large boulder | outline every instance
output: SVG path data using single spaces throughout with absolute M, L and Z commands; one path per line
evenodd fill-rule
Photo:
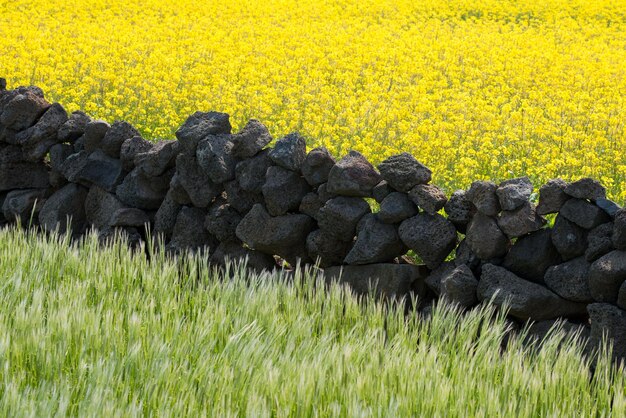
M 373 189 L 382 179 L 380 175 L 372 165 L 367 160 L 363 155 L 355 151 L 349 151 L 351 152 L 335 164 L 330 171 L 327 184 L 329 193 L 345 196 L 364 197 L 371 197 Z
M 267 210 L 271 216 L 276 216 L 283 215 L 288 212 L 297 210 L 304 196 L 310 191 L 310 187 L 306 180 L 297 173 L 293 171 L 285 169 L 279 166 L 272 166 L 267 169 L 265 184 L 261 187 Z
M 236 228 L 236 234 L 239 239 L 251 248 L 272 255 L 277 255 L 283 258 L 293 265 L 300 259 L 305 262 L 309 260 L 305 246 L 308 234 L 313 230 L 315 223 L 313 219 L 306 215 L 300 214 L 291 214 L 275 217 L 271 217 L 261 204 L 255 204 L 241 221 Z
M 351 242 L 341 241 L 318 229 L 313 231 L 307 236 L 306 243 L 306 248 L 309 256 L 314 262 L 319 263 L 319 266 L 323 268 L 341 264 L 352 247 L 353 243 Z
M 558 178 L 550 180 L 539 189 L 539 202 L 537 208 L 537 213 L 540 215 L 546 215 L 546 214 L 559 212 L 564 203 L 571 197 L 565 193 L 565 188 L 567 187 L 567 183 L 563 180 Z
M 509 241 L 505 234 L 499 228 L 495 219 L 478 212 L 473 217 L 467 228 L 466 239 L 468 245 L 472 252 L 482 260 L 490 260 L 502 256 L 506 254 L 510 245 Z
M 501 211 L 499 200 L 496 193 L 497 187 L 494 182 L 484 181 L 474 181 L 471 185 L 469 190 L 465 193 L 465 198 L 472 203 L 478 212 L 488 216 L 495 216 Z
M 614 250 L 594 261 L 589 270 L 589 285 L 591 294 L 595 301 L 600 302 L 616 303 L 620 287 L 626 279 L 626 252 L 617 250 Z
M 590 290 L 589 283 L 589 275 L 590 263 L 583 257 L 579 257 L 561 264 L 549 267 L 546 272 L 544 278 L 546 286 L 557 294 L 565 299 L 577 302 L 592 302 L 593 300 Z
M 35 125 L 27 129 L 17 133 L 14 141 L 22 147 L 25 155 L 29 161 L 37 161 L 43 158 L 48 152 L 53 145 L 59 142 L 57 135 L 60 127 L 68 120 L 68 116 L 61 104 L 55 103 L 47 109 Z
M 619 308 L 610 304 L 602 303 L 596 303 L 588 305 L 587 310 L 589 314 L 591 324 L 590 343 L 598 347 L 604 341 L 611 341 L 613 348 L 612 355 L 614 360 L 623 361 L 626 357 L 626 312 Z
M 360 295 L 368 295 L 373 289 L 376 296 L 386 298 L 394 298 L 399 299 L 408 295 L 411 290 L 417 288 L 423 288 L 423 286 L 415 286 L 416 282 L 420 282 L 424 280 L 425 274 L 425 270 L 422 266 L 418 266 L 406 264 L 370 264 L 372 265 L 352 266 L 337 266 L 324 269 L 324 276 L 328 282 L 336 282 L 348 284 L 353 291 Z M 420 297 L 426 296 L 422 293 L 416 296 Z
M 565 187 L 564 192 L 570 196 L 580 199 L 596 200 L 606 198 L 606 190 L 598 181 L 591 178 L 583 178 L 579 180 L 569 184 Z
M 405 152 L 400 154 L 392 156 L 383 161 L 378 167 L 382 177 L 395 190 L 403 192 L 408 192 L 414 187 L 419 184 L 426 184 L 430 182 L 432 174 L 431 170 L 414 158 L 411 154 Z
M 328 200 L 325 204 L 319 211 L 318 215 L 318 219 L 319 228 L 331 237 L 344 242 L 352 242 L 356 232 L 357 224 L 364 215 L 371 212 L 369 205 L 362 199 L 354 197 L 349 197 L 341 196 Z
M 176 132 L 176 138 L 180 141 L 181 147 L 184 151 L 190 154 L 195 154 L 198 142 L 209 135 L 230 134 L 232 128 L 229 119 L 229 115 L 225 113 L 215 112 L 202 112 L 198 111 L 188 117 L 184 123 Z
M 148 177 L 140 169 L 136 168 L 125 177 L 123 182 L 117 187 L 116 192 L 117 197 L 124 203 L 129 206 L 146 210 L 155 210 L 160 207 L 167 192 L 173 173 L 173 169 L 159 177 Z
M 507 211 L 512 211 L 517 209 L 526 204 L 530 198 L 533 188 L 532 184 L 527 176 L 504 181 L 497 187 L 496 192 L 502 210 Z
M 434 214 L 444 207 L 444 206 L 447 201 L 445 194 L 442 189 L 435 185 L 431 184 L 419 184 L 411 189 L 408 194 L 411 200 L 419 207 L 429 214 Z
M 520 238 L 515 243 L 506 255 L 503 262 L 503 266 L 515 274 L 527 280 L 537 283 L 543 283 L 545 273 L 548 268 L 553 265 L 560 264 L 562 260 L 558 252 L 552 243 L 551 236 L 551 231 L 548 229 L 543 229 Z
M 265 183 L 267 171 L 273 164 L 269 156 L 269 150 L 263 150 L 251 158 L 246 159 L 237 163 L 235 171 L 236 179 L 243 190 L 247 192 L 261 193 L 263 184 Z
M 303 137 L 296 133 L 291 133 L 277 141 L 273 149 L 270 149 L 269 156 L 273 163 L 288 170 L 299 172 L 306 157 L 306 142 Z
M 571 198 L 563 205 L 559 213 L 567 219 L 573 222 L 582 228 L 590 230 L 603 223 L 610 221 L 610 218 L 608 214 L 597 206 L 583 199 Z
M 65 233 L 69 230 L 76 234 L 81 234 L 86 224 L 85 206 L 85 202 L 88 192 L 86 188 L 77 184 L 69 183 L 48 198 L 39 213 L 39 222 L 42 227 L 48 231 L 57 230 L 61 233 Z
M 199 141 L 196 151 L 196 160 L 211 181 L 216 184 L 222 184 L 235 178 L 235 168 L 237 161 L 232 152 L 233 145 L 230 135 L 210 135 Z
M 89 154 L 86 158 L 71 160 L 76 162 L 76 166 L 77 170 L 72 172 L 67 178 L 70 182 L 75 182 L 83 185 L 87 187 L 96 186 L 100 187 L 108 191 L 114 191 L 124 178 L 124 172 L 121 161 L 106 155 L 101 149 Z M 66 165 L 70 167 L 69 161 Z
M 301 168 L 303 176 L 311 186 L 317 186 L 327 182 L 332 168 L 335 165 L 335 161 L 327 149 L 323 147 L 319 147 L 314 149 L 308 153 L 303 163 Z
M 569 260 L 584 254 L 587 247 L 587 235 L 588 231 L 582 228 L 560 215 L 557 215 L 552 231 L 552 241 L 555 247 L 564 260 Z
M 399 228 L 399 235 L 402 241 L 422 259 L 428 268 L 433 269 L 440 265 L 455 247 L 457 243 L 457 234 L 453 224 L 442 216 L 438 214 L 433 215 L 423 212 L 402 222 Z
M 498 306 L 508 305 L 509 314 L 518 319 L 524 320 L 528 319 L 537 320 L 554 319 L 558 317 L 581 316 L 585 314 L 586 304 L 569 301 L 564 299 L 541 285 L 524 280 L 505 268 L 490 264 L 484 264 L 477 289 L 478 300 L 489 301 Z
M 122 145 L 126 139 L 140 136 L 140 133 L 130 124 L 124 121 L 115 121 L 107 131 L 102 139 L 101 146 L 102 151 L 110 157 L 117 159 L 119 159 Z
M 381 202 L 378 214 L 377 214 L 380 221 L 391 224 L 395 223 L 399 223 L 407 219 L 416 215 L 419 211 L 417 207 L 405 193 L 395 192 L 391 192 Z
M 266 146 L 271 142 L 272 138 L 267 128 L 262 123 L 254 119 L 250 119 L 241 131 L 231 137 L 233 145 L 232 152 L 233 156 L 240 158 L 251 158 L 257 154 Z
M 377 219 L 376 215 L 369 213 L 364 216 L 360 221 L 357 228 L 357 239 L 352 248 L 345 258 L 344 262 L 351 265 L 368 264 L 372 264 L 392 261 L 393 259 L 406 253 L 407 249 L 399 237 L 397 227 L 393 225 L 383 223 Z

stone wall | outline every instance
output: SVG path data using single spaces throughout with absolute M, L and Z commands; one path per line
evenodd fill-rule
M 48 230 L 72 231 L 76 236 L 95 226 L 103 240 L 120 230 L 135 244 L 146 238 L 146 229 L 163 237 L 167 251 L 204 250 L 212 263 L 223 264 L 226 257 L 234 259 L 248 258 L 249 267 L 259 270 L 276 268 L 278 262 L 318 263 L 329 279 L 339 277 L 361 293 L 368 292 L 374 280 L 378 294 L 397 297 L 413 292 L 426 301 L 444 297 L 468 309 L 486 300 L 499 305 L 508 299 L 511 318 L 516 321 L 534 320 L 542 330 L 557 318 L 567 318 L 569 327 L 579 327 L 597 343 L 605 331 L 615 342 L 615 355 L 626 356 L 626 211 L 606 198 L 604 186 L 589 177 L 569 184 L 557 178 L 540 187 L 538 205 L 530 202 L 533 186 L 526 177 L 501 182 L 475 181 L 468 190 L 457 190 L 450 196 L 431 182 L 431 171 L 407 152 L 391 157 L 375 167 L 355 150 L 337 161 L 323 147 L 307 151 L 305 141 L 297 132 L 278 139 L 272 148 L 267 146 L 274 140 L 264 125 L 253 119 L 239 132 L 232 133 L 228 114 L 216 112 L 194 112 L 176 132 L 177 140 L 146 142 L 132 125 L 119 120 L 110 125 L 78 111 L 68 115 L 59 103 L 50 104 L 37 86 L 6 90 L 4 79 L 0 81 L 0 223 L 19 221 Z M 417 264 L 405 255 L 410 249 L 424 264 Z M 380 208 L 375 214 L 366 198 L 376 199 Z M 544 215 L 556 214 L 553 227 L 548 226 Z

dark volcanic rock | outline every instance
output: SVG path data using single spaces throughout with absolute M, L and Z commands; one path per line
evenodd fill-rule
M 52 169 L 58 172 L 62 172 L 64 164 L 66 160 L 73 152 L 73 147 L 68 144 L 56 144 L 50 148 L 49 155 L 50 161 L 50 165 Z
M 542 228 L 546 221 L 543 218 L 536 214 L 535 207 L 530 202 L 526 201 L 515 210 L 506 210 L 501 212 L 497 222 L 500 229 L 510 238 L 519 237 Z
M 227 260 L 233 261 L 239 263 L 244 263 L 247 268 L 259 273 L 265 270 L 270 271 L 274 270 L 277 267 L 275 259 L 269 255 L 243 247 L 240 242 L 222 242 L 217 247 L 209 259 L 210 263 L 220 266 L 225 266 Z
M 272 138 L 267 128 L 262 123 L 254 119 L 250 119 L 241 131 L 231 137 L 233 145 L 232 152 L 233 156 L 240 158 L 250 158 L 254 156 L 258 153 L 271 142 Z
M 616 360 L 623 360 L 626 356 L 626 312 L 612 305 L 603 303 L 595 303 L 588 305 L 587 310 L 589 314 L 591 323 L 590 343 L 595 346 L 600 346 L 604 338 L 613 343 L 613 358 Z
M 232 241 L 237 241 L 236 232 L 237 225 L 238 225 L 242 218 L 240 214 L 227 203 L 224 201 L 219 199 L 210 206 L 205 221 L 204 225 L 207 230 L 221 242 Z
M 626 250 L 626 209 L 622 209 L 617 212 L 615 216 L 613 229 L 611 237 L 612 243 L 615 248 L 619 250 Z
M 107 122 L 100 120 L 91 120 L 85 127 L 85 132 L 83 138 L 84 150 L 88 152 L 92 152 L 102 147 L 102 142 L 104 137 L 110 128 L 110 126 Z
M 49 185 L 48 171 L 46 166 L 42 163 L 20 162 L 0 162 L 0 192 L 15 189 L 40 188 L 47 188 Z
M 546 272 L 544 278 L 547 287 L 563 298 L 569 300 L 576 302 L 592 302 L 593 300 L 590 291 L 588 278 L 589 274 L 590 263 L 582 257 L 579 257 L 558 265 L 549 267 Z
M 199 165 L 196 159 L 192 156 L 186 153 L 180 153 L 176 160 L 176 173 L 178 181 L 182 187 L 187 193 L 193 205 L 202 208 L 207 207 L 215 197 L 221 193 L 222 188 L 213 182 Z
M 121 183 L 124 178 L 124 173 L 121 161 L 117 159 L 107 156 L 104 152 L 97 150 L 89 155 L 80 166 L 73 176 L 68 177 L 68 181 L 79 183 L 88 187 L 97 186 L 109 191 L 113 191 Z
M 371 197 L 373 189 L 382 179 L 376 170 L 366 159 L 363 155 L 355 151 L 349 151 L 351 152 L 334 165 L 330 171 L 327 186 L 329 192 L 344 196 L 367 197 Z
M 391 193 L 395 191 L 393 190 L 385 180 L 383 180 L 374 187 L 372 193 L 372 197 L 377 201 L 375 202 L 380 203 Z
M 465 228 L 472 218 L 473 212 L 472 204 L 466 197 L 466 192 L 462 190 L 456 190 L 444 206 L 444 209 L 450 221 L 462 232 L 464 232 Z
M 224 188 L 227 196 L 227 200 L 230 205 L 241 214 L 244 215 L 256 204 L 265 202 L 263 196 L 261 193 L 248 192 L 242 189 L 237 181 L 233 180 L 225 184 Z
M 199 141 L 196 151 L 196 159 L 199 165 L 208 176 L 211 181 L 216 184 L 222 184 L 235 178 L 235 168 L 237 161 L 232 154 L 232 149 L 233 145 L 230 135 L 210 135 Z
M 364 215 L 371 212 L 369 205 L 362 199 L 354 197 L 347 197 L 341 196 L 329 200 L 319 211 L 318 218 L 319 228 L 327 235 L 341 241 L 348 242 L 352 242 L 356 232 L 357 224 Z
M 396 190 L 403 192 L 408 192 L 414 187 L 419 184 L 426 184 L 430 182 L 432 174 L 431 170 L 415 159 L 411 154 L 405 152 L 400 154 L 392 156 L 383 161 L 378 167 L 380 171 L 382 178 L 387 181 L 390 186 Z
M 395 223 L 399 223 L 409 218 L 414 216 L 419 212 L 416 206 L 405 193 L 396 192 L 392 192 L 381 202 L 379 211 L 377 215 L 380 221 L 391 224 Z
M 610 217 L 601 209 L 597 206 L 585 200 L 572 198 L 567 201 L 562 207 L 560 211 L 560 215 L 573 222 L 579 226 L 586 229 L 591 229 L 603 223 L 610 221 Z
M 589 272 L 589 285 L 592 297 L 598 302 L 616 303 L 620 287 L 626 279 L 626 252 L 615 250 L 601 257 L 592 263 Z
M 590 231 L 587 237 L 588 246 L 585 252 L 585 258 L 591 262 L 608 253 L 613 250 L 612 237 L 613 229 L 614 227 L 612 222 L 608 222 L 600 225 Z
M 543 283 L 543 279 L 546 271 L 552 265 L 560 264 L 562 260 L 558 252 L 552 243 L 551 236 L 551 231 L 548 229 L 543 229 L 520 238 L 514 244 L 504 258 L 503 266 L 515 274 L 527 280 L 537 283 Z
M 173 201 L 180 205 L 190 205 L 192 204 L 191 200 L 180 179 L 179 174 L 175 173 L 172 178 L 170 182 L 170 188 L 168 192 L 172 196 Z
M 269 153 L 270 159 L 277 165 L 289 170 L 299 172 L 306 157 L 306 143 L 303 137 L 296 133 L 291 133 L 277 141 L 273 149 Z
M 35 125 L 23 131 L 19 132 L 15 135 L 15 142 L 21 146 L 26 157 L 31 161 L 37 161 L 43 158 L 48 152 L 53 145 L 59 142 L 57 135 L 59 129 L 68 119 L 67 113 L 60 104 L 56 103 L 47 109 Z
M 612 218 L 616 217 L 617 212 L 622 208 L 619 205 L 612 201 L 608 199 L 602 198 L 595 200 L 595 205 L 599 207 Z
M 451 301 L 467 308 L 474 306 L 478 302 L 477 295 L 478 280 L 477 280 L 469 267 L 465 265 L 460 265 L 455 268 L 447 275 L 443 276 L 440 286 L 442 296 Z
M 172 190 L 170 189 L 166 195 L 161 205 L 155 214 L 154 225 L 154 230 L 155 234 L 159 234 L 164 236 L 165 240 L 169 240 L 173 231 L 179 211 L 183 207 L 175 201 L 172 195 Z
M 5 105 L 0 118 L 0 123 L 6 127 L 15 131 L 20 131 L 31 127 L 51 105 L 37 92 L 30 89 L 24 89 L 21 93 L 16 95 Z
M 147 176 L 159 176 L 175 166 L 177 157 L 179 150 L 179 142 L 175 141 L 167 141 L 163 140 L 156 143 L 148 150 L 136 154 L 134 158 L 134 164 L 142 170 Z
M 442 189 L 435 185 L 431 184 L 420 184 L 411 189 L 408 194 L 411 200 L 419 207 L 429 214 L 434 214 L 444 207 L 447 199 Z
M 594 200 L 606 198 L 606 190 L 598 181 L 591 178 L 583 178 L 566 186 L 565 193 L 575 198 Z
M 217 247 L 219 243 L 204 227 L 204 221 L 207 214 L 203 209 L 183 206 L 178 214 L 177 219 L 172 234 L 172 240 L 166 245 L 166 250 L 177 253 L 186 250 L 196 251 L 197 250 L 210 252 Z
M 423 212 L 402 222 L 399 228 L 399 234 L 402 241 L 419 256 L 430 269 L 434 269 L 445 260 L 457 243 L 457 234 L 453 224 L 439 214 L 431 215 Z
M 11 190 L 5 197 L 2 207 L 2 211 L 5 219 L 13 221 L 18 220 L 23 225 L 30 225 L 31 219 L 36 222 L 38 218 L 37 215 L 45 202 L 47 195 L 47 189 L 23 189 L 21 190 Z
M 99 229 L 103 229 L 111 225 L 112 215 L 118 210 L 124 208 L 124 204 L 114 195 L 96 186 L 90 188 L 84 201 L 85 213 L 86 221 L 92 225 Z
M 230 134 L 232 128 L 229 119 L 229 115 L 225 113 L 215 112 L 202 112 L 198 111 L 188 117 L 184 123 L 176 132 L 176 138 L 180 141 L 181 147 L 184 151 L 190 154 L 195 154 L 198 142 L 209 135 Z
M 489 216 L 496 216 L 500 211 L 500 207 L 499 200 L 496 193 L 497 186 L 493 182 L 483 181 L 474 181 L 465 195 L 466 199 L 472 203 L 480 213 Z
M 122 143 L 120 151 L 120 158 L 123 167 L 125 171 L 131 171 L 135 166 L 135 158 L 138 154 L 146 152 L 150 150 L 154 145 L 150 142 L 145 140 L 139 136 L 134 136 L 134 137 L 127 139 Z
M 269 150 L 264 150 L 253 157 L 237 163 L 235 171 L 236 179 L 244 191 L 250 192 L 261 193 L 263 184 L 265 183 L 267 171 L 273 164 L 269 156 Z
M 396 226 L 380 222 L 374 214 L 370 213 L 364 216 L 360 221 L 358 225 L 357 238 L 352 248 L 344 260 L 346 264 L 356 265 L 363 264 L 370 264 L 393 261 L 393 259 L 406 253 L 407 249 L 400 239 Z
M 299 258 L 305 262 L 309 260 L 305 246 L 307 237 L 313 228 L 315 223 L 312 218 L 302 214 L 290 214 L 272 218 L 265 210 L 262 205 L 255 204 L 238 225 L 236 229 L 236 236 L 251 248 L 272 255 L 278 255 L 294 266 Z
M 123 202 L 129 206 L 147 210 L 155 210 L 159 208 L 168 190 L 169 184 L 173 174 L 173 170 L 159 177 L 147 177 L 140 169 L 136 168 L 127 175 L 122 183 L 117 187 L 116 192 L 117 197 Z
M 76 111 L 71 114 L 66 122 L 59 128 L 57 136 L 59 141 L 72 144 L 85 133 L 86 126 L 92 119 L 82 111 Z
M 65 186 L 50 196 L 46 201 L 39 213 L 39 222 L 43 228 L 50 231 L 57 229 L 61 233 L 66 233 L 70 228 L 73 233 L 77 234 L 82 232 L 86 224 L 85 203 L 88 192 L 86 188 L 77 184 L 70 183 Z
M 622 283 L 618 292 L 617 306 L 621 308 L 622 309 L 626 309 L 626 281 Z
M 334 159 L 326 148 L 320 147 L 309 152 L 304 161 L 301 168 L 303 176 L 310 185 L 317 186 L 328 181 L 330 171 L 335 164 L 335 160 Z
M 528 177 L 522 177 L 503 181 L 496 190 L 496 193 L 498 197 L 501 208 L 506 211 L 512 211 L 522 206 L 527 203 L 532 193 L 533 187 Z
M 552 231 L 552 241 L 555 247 L 564 260 L 569 260 L 584 254 L 587 247 L 587 231 L 584 229 L 569 221 L 560 215 L 557 215 Z
M 278 166 L 270 166 L 267 171 L 265 184 L 262 187 L 262 191 L 266 205 L 267 210 L 271 216 L 276 216 L 283 215 L 288 212 L 297 210 L 304 196 L 310 191 L 310 187 L 304 178 L 300 177 L 296 172 L 288 170 Z
M 478 212 L 473 217 L 467 228 L 466 239 L 468 245 L 472 252 L 482 260 L 488 260 L 503 256 L 508 250 L 510 244 L 508 239 L 504 233 L 499 228 L 495 219 Z
M 307 237 L 306 246 L 308 254 L 314 262 L 318 262 L 321 268 L 342 264 L 347 254 L 349 253 L 353 243 L 351 242 L 339 241 L 318 229 L 311 232 Z
M 425 279 L 425 284 L 437 295 L 441 295 L 441 284 L 444 278 L 452 273 L 456 267 L 455 261 L 445 261 L 436 268 L 429 273 Z
M 454 262 L 456 266 L 464 264 L 471 268 L 472 270 L 476 270 L 480 266 L 481 262 L 480 258 L 472 252 L 466 239 L 463 239 L 456 248 Z
M 559 211 L 565 202 L 570 198 L 565 192 L 565 188 L 567 187 L 567 183 L 561 179 L 551 179 L 539 189 L 539 202 L 537 208 L 537 213 L 540 215 L 545 215 L 551 213 L 555 213 Z
M 505 304 L 509 307 L 509 315 L 522 320 L 528 319 L 537 320 L 552 319 L 560 317 L 584 315 L 586 304 L 578 303 L 565 300 L 541 285 L 524 280 L 504 268 L 489 264 L 485 264 L 482 269 L 482 273 L 477 288 L 478 299 L 484 301 L 490 301 L 499 307 Z
M 110 220 L 110 226 L 129 227 L 144 227 L 145 225 L 150 223 L 147 213 L 142 210 L 135 208 L 120 208 L 113 213 Z
M 120 158 L 120 150 L 125 140 L 135 137 L 140 136 L 140 134 L 133 126 L 126 122 L 122 121 L 115 121 L 107 131 L 102 140 L 101 145 L 101 149 L 109 156 L 113 158 Z
M 298 209 L 299 212 L 307 215 L 317 220 L 318 218 L 319 211 L 324 204 L 317 193 L 310 192 L 303 197 Z
M 423 281 L 425 273 L 423 267 L 405 264 L 371 264 L 373 265 L 353 266 L 341 266 L 331 267 L 324 270 L 324 275 L 328 282 L 336 281 L 350 285 L 354 292 L 361 295 L 369 294 L 373 288 L 377 297 L 396 298 L 400 298 L 407 295 L 413 288 L 419 288 L 419 286 L 415 286 L 415 282 Z M 423 297 L 425 294 L 418 294 L 417 297 Z

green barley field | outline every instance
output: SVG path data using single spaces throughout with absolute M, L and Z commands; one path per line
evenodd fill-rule
M 500 348 L 508 329 L 503 315 L 486 306 L 463 316 L 453 307 L 439 306 L 428 320 L 402 306 L 383 304 L 372 299 L 360 300 L 338 285 L 326 288 L 310 270 L 294 276 L 282 274 L 250 275 L 240 266 L 230 266 L 224 275 L 208 267 L 202 258 L 192 255 L 174 260 L 151 248 L 150 257 L 132 252 L 119 240 L 102 249 L 93 233 L 79 244 L 55 235 L 47 237 L 14 228 L 0 229 L 0 415 L 40 417 L 55 416 L 205 416 L 236 417 L 436 416 L 457 417 L 484 416 L 519 417 L 623 416 L 626 412 L 626 376 L 602 355 L 594 363 L 582 356 L 579 341 L 556 330 L 540 349 L 523 345 L 519 336 L 511 339 L 505 349 Z

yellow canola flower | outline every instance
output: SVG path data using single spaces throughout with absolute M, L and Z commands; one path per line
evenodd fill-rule
M 276 138 L 296 130 L 306 136 L 309 147 L 326 146 L 337 157 L 354 148 L 376 163 L 397 152 L 409 151 L 434 171 L 434 181 L 451 192 L 478 179 L 501 180 L 527 174 L 537 184 L 555 176 L 570 180 L 589 175 L 602 179 L 613 199 L 626 201 L 625 125 L 626 67 L 626 1 L 575 1 L 451 0 L 340 0 L 333 2 L 317 0 L 232 0 L 224 2 L 190 0 L 83 0 L 50 2 L 42 0 L 0 0 L 0 75 L 8 79 L 9 87 L 36 84 L 71 111 L 81 109 L 104 120 L 126 119 L 150 139 L 170 138 L 187 116 L 197 110 L 218 110 L 230 113 L 236 130 L 254 117 L 265 123 Z

